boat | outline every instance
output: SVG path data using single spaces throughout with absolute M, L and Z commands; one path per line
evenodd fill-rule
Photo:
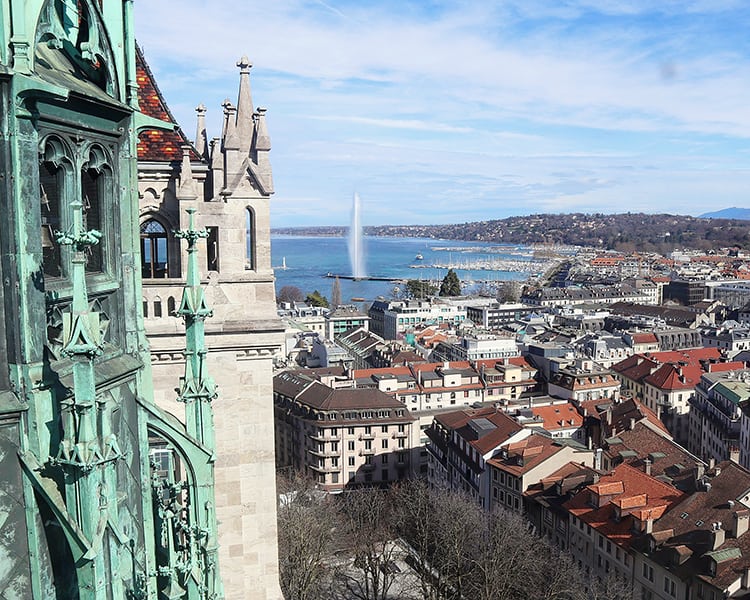
M 423 260 L 423 255 L 420 253 L 419 253 L 415 256 L 415 260 Z

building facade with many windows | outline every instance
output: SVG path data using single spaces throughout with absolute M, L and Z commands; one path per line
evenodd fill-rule
M 276 459 L 278 468 L 293 468 L 315 479 L 321 488 L 331 492 L 338 492 L 357 485 L 388 484 L 411 476 L 419 458 L 417 449 L 419 432 L 415 417 L 398 400 L 376 389 L 331 388 L 317 380 L 300 372 L 284 371 L 274 377 L 274 389 L 276 446 Z

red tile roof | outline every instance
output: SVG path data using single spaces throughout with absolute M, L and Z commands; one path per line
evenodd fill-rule
M 552 456 L 563 450 L 565 446 L 559 442 L 540 434 L 533 434 L 523 440 L 507 445 L 508 457 L 504 458 L 497 456 L 487 460 L 488 464 L 503 471 L 518 476 L 523 474 L 536 467 Z
M 186 144 L 191 145 L 191 160 L 196 161 L 201 160 L 190 142 L 180 128 L 175 131 L 170 131 L 155 129 L 147 129 L 139 132 L 138 155 L 139 160 L 155 162 L 164 162 L 181 161 L 183 154 L 181 147 Z M 155 81 L 153 74 L 147 64 L 140 48 L 136 47 L 136 77 L 138 88 L 138 98 L 140 111 L 146 115 L 170 123 L 176 123 Z
M 448 430 L 454 430 L 482 455 L 499 446 L 521 430 L 519 424 L 506 414 L 493 408 L 468 409 L 435 415 L 435 420 Z M 473 439 L 474 433 L 469 424 L 474 420 L 484 418 L 491 422 L 495 427 L 478 439 Z
M 633 343 L 639 344 L 650 343 L 654 343 L 658 342 L 655 333 L 636 333 L 631 335 L 631 340 L 632 338 Z
M 531 411 L 534 416 L 543 420 L 543 428 L 547 431 L 552 432 L 561 429 L 568 429 L 574 427 L 578 428 L 583 426 L 583 417 L 571 403 L 566 403 L 547 406 L 532 406 Z
M 692 390 L 699 383 L 702 372 L 700 365 L 694 365 L 680 366 L 670 363 L 661 365 L 657 370 L 644 378 L 644 382 L 663 391 Z
M 662 482 L 626 464 L 621 464 L 610 473 L 601 477 L 599 482 L 582 490 L 563 505 L 569 512 L 621 547 L 628 548 L 637 535 L 634 531 L 634 517 L 644 522 L 648 517 L 657 519 L 671 506 L 683 499 L 685 495 L 673 486 Z M 646 495 L 646 505 L 616 520 L 616 501 L 630 503 L 632 498 Z M 597 507 L 591 503 L 598 496 L 601 500 L 601 506 Z

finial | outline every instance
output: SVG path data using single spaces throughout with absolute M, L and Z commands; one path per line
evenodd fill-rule
M 249 59 L 246 55 L 243 55 L 236 64 L 241 70 L 242 73 L 249 73 L 250 69 L 253 66 Z
M 195 109 L 196 112 L 200 115 L 204 114 L 208 111 L 207 110 L 206 106 L 202 103 L 200 103 Z

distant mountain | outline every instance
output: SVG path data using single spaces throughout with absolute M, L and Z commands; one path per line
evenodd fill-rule
M 699 218 L 710 218 L 733 219 L 750 220 L 750 208 L 744 208 L 732 207 L 717 211 L 701 214 Z

